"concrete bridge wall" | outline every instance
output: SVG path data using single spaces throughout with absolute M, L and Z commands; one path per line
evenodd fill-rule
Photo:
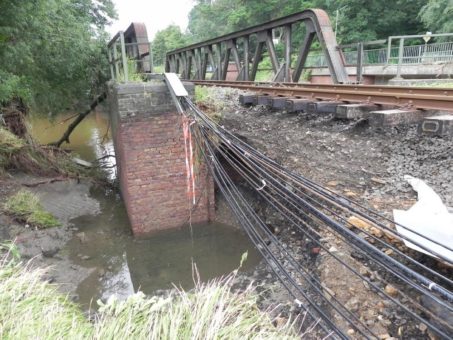
M 426 64 L 402 65 L 401 68 L 401 76 L 406 79 L 451 79 L 453 76 L 453 62 L 448 63 Z M 363 68 L 363 84 L 386 84 L 397 75 L 397 65 L 365 65 Z M 328 68 L 313 68 L 311 71 L 311 83 L 322 83 L 333 84 Z M 346 68 L 350 79 L 353 81 L 356 79 L 356 66 L 349 66 Z
M 187 185 L 184 142 L 181 117 L 173 103 L 167 87 L 161 79 L 144 83 L 110 84 L 108 99 L 110 107 L 111 123 L 116 155 L 121 194 L 124 200 L 131 225 L 135 235 L 143 235 L 166 229 L 178 227 L 189 222 L 190 217 L 193 223 L 209 221 L 214 216 L 214 192 L 212 179 L 207 173 L 203 160 L 197 159 L 196 207 L 192 206 L 187 193 Z M 189 93 L 193 93 L 194 86 L 186 84 Z

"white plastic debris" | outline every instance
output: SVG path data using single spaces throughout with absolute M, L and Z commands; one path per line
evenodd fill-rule
M 432 252 L 427 251 L 412 243 L 404 240 L 405 245 L 413 249 L 431 256 L 437 257 L 435 253 L 453 262 L 453 252 L 441 246 L 442 245 L 453 249 L 453 215 L 443 203 L 440 197 L 423 180 L 407 175 L 404 177 L 418 194 L 418 200 L 408 211 L 400 210 L 394 210 L 393 213 L 397 231 L 400 235 L 404 236 L 422 246 Z M 439 245 L 427 239 L 430 239 L 441 244 Z M 411 231 L 416 232 L 424 236 L 420 236 Z M 401 225 L 408 229 L 399 226 Z

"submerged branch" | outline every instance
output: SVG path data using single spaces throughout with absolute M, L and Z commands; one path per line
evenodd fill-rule
M 55 146 L 60 147 L 63 142 L 67 142 L 68 144 L 70 143 L 69 138 L 72 132 L 83 119 L 96 108 L 98 104 L 102 103 L 105 99 L 106 99 L 107 95 L 105 91 L 104 93 L 97 97 L 91 104 L 89 109 L 84 112 L 79 114 L 75 120 L 69 125 L 66 131 L 60 139 L 56 142 L 49 144 Z

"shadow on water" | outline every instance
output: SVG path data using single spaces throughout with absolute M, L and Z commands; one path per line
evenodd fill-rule
M 173 284 L 188 289 L 193 288 L 192 263 L 196 264 L 202 280 L 207 280 L 231 272 L 239 266 L 241 255 L 247 251 L 249 256 L 242 269 L 246 270 L 252 268 L 259 262 L 260 256 L 244 233 L 229 226 L 217 223 L 193 225 L 193 235 L 188 226 L 175 230 L 161 232 L 145 239 L 134 238 L 131 234 L 125 208 L 117 194 L 112 193 L 104 194 L 98 191 L 92 193 L 93 197 L 100 201 L 102 213 L 96 216 L 87 216 L 76 218 L 72 222 L 78 229 L 77 236 L 68 242 L 65 250 L 73 261 L 79 265 L 95 269 L 89 277 L 80 284 L 77 291 L 82 305 L 88 306 L 91 300 L 106 299 L 113 294 L 123 298 L 138 290 L 150 295 L 157 290 L 173 288 Z

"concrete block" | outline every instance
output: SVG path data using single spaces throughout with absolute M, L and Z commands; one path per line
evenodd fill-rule
M 453 136 L 453 114 L 445 114 L 443 115 L 426 117 L 424 120 L 419 123 L 418 128 L 418 133 L 423 134 L 435 135 L 440 136 L 448 135 Z
M 312 100 L 304 99 L 287 99 L 286 102 L 285 108 L 287 112 L 291 112 L 306 111 L 308 103 L 314 102 Z
M 372 111 L 369 114 L 369 121 L 370 125 L 376 127 L 380 127 L 395 126 L 401 124 L 412 124 L 417 123 L 423 120 L 426 116 L 430 114 L 429 112 L 419 110 L 415 110 L 405 109 L 407 110 L 399 109 L 392 109 L 388 110 Z
M 257 95 L 257 100 L 256 105 L 262 105 L 269 106 L 273 103 L 271 103 L 272 97 L 267 95 L 259 95 L 258 97 Z
M 241 94 L 239 97 L 239 101 L 241 105 L 247 106 L 252 105 L 256 105 L 257 99 L 257 95 L 255 94 Z
M 272 108 L 277 110 L 281 110 L 285 109 L 286 105 L 287 97 L 273 97 L 271 100 L 271 104 Z
M 338 105 L 344 104 L 344 102 L 334 101 L 321 101 L 317 102 L 312 102 L 307 105 L 307 112 L 310 113 L 335 113 Z
M 374 111 L 378 109 L 378 105 L 366 104 L 345 104 L 343 105 L 338 105 L 335 113 L 335 117 L 341 119 L 354 119 L 367 118 L 370 111 Z

